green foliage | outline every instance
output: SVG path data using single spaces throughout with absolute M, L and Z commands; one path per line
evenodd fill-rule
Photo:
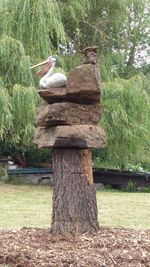
M 25 1 L 21 0 L 2 0 L 0 3 L 0 15 L 1 19 L 0 30 L 0 100 L 0 154 L 13 155 L 20 154 L 23 159 L 27 150 L 34 150 L 33 141 L 35 126 L 34 127 L 37 107 L 40 101 L 35 86 L 36 82 L 34 80 L 33 75 L 30 69 L 31 63 L 40 59 L 48 56 L 52 51 L 57 50 L 60 42 L 65 44 L 66 38 L 57 1 L 53 0 L 37 0 L 39 1 L 29 0 Z
M 19 144 L 27 146 L 31 144 L 34 133 L 34 124 L 36 113 L 36 108 L 38 101 L 39 103 L 39 98 L 37 92 L 35 88 L 29 87 L 24 87 L 20 85 L 15 85 L 13 88 L 12 97 L 8 94 L 6 89 L 4 88 L 0 90 L 0 112 L 0 135 L 2 140 L 8 143 L 9 142 L 13 144 Z
M 7 35 L 3 34 L 0 39 L 0 63 L 1 61 L 0 70 L 0 74 L 3 80 L 4 84 L 8 87 L 10 91 L 12 90 L 12 86 L 16 83 L 20 83 L 25 86 L 29 86 L 33 84 L 33 79 L 31 73 L 29 69 L 30 63 L 29 57 L 26 57 L 26 54 L 23 46 L 21 42 Z
M 5 172 L 3 167 L 0 163 L 0 179 L 1 181 L 1 177 L 5 175 Z
M 130 77 L 135 74 L 135 61 L 138 66 L 145 63 L 144 53 L 141 53 L 141 49 L 145 51 L 145 47 L 149 46 L 150 36 L 150 28 L 149 26 L 150 18 L 149 14 L 150 10 L 150 5 L 149 0 L 122 0 L 124 1 L 116 0 L 106 0 L 84 1 L 77 0 L 77 1 L 72 0 L 70 1 L 60 1 L 60 7 L 63 24 L 65 28 L 68 37 L 74 45 L 77 51 L 86 46 L 93 44 L 98 46 L 99 53 L 101 57 L 110 58 L 111 64 L 107 64 L 101 67 L 105 70 L 106 80 L 109 80 L 111 76 L 116 77 L 117 72 L 116 69 L 116 59 L 114 62 L 114 57 L 119 56 L 119 61 L 117 58 L 117 63 L 121 77 Z M 111 70 L 113 65 L 113 71 Z
M 0 139 L 3 140 L 4 140 L 9 132 L 11 132 L 12 128 L 13 128 L 13 124 L 12 122 L 13 118 L 11 112 L 11 102 L 10 104 L 11 99 L 6 89 L 4 88 L 0 88 Z
M 136 192 L 137 190 L 137 186 L 135 181 L 130 180 L 128 183 L 128 184 L 125 190 L 127 192 Z
M 78 54 L 83 47 L 93 44 L 98 46 L 98 55 L 100 59 L 103 84 L 104 92 L 103 96 L 104 114 L 102 122 L 108 137 L 108 147 L 102 152 L 98 152 L 97 157 L 97 165 L 99 165 L 99 157 L 104 164 L 119 167 L 127 166 L 130 161 L 133 165 L 140 161 L 142 165 L 147 164 L 146 158 L 149 154 L 149 127 L 148 123 L 149 109 L 149 100 L 150 92 L 149 81 L 140 76 L 136 76 L 128 81 L 119 78 L 119 77 L 126 78 L 134 75 L 137 71 L 134 66 L 135 55 L 139 46 L 143 49 L 149 41 L 149 16 L 148 12 L 150 7 L 148 0 L 125 0 L 121 1 L 117 0 L 47 0 L 2 0 L 0 3 L 0 15 L 1 19 L 0 28 L 0 135 L 0 154 L 15 154 L 19 153 L 23 156 L 33 149 L 33 155 L 35 147 L 32 144 L 34 133 L 35 116 L 37 107 L 39 104 L 39 99 L 35 88 L 38 82 L 34 77 L 30 69 L 31 63 L 35 63 L 51 54 L 59 53 L 62 60 L 62 65 L 67 73 L 73 68 L 82 62 L 82 56 Z M 74 56 L 70 46 L 77 52 Z M 118 79 L 112 81 L 114 77 Z
M 75 45 L 77 49 L 78 50 L 81 44 L 82 29 L 81 29 L 80 25 L 81 21 L 82 21 L 87 18 L 89 13 L 92 12 L 93 7 L 97 8 L 96 7 L 96 0 L 81 0 L 73 1 L 75 0 L 70 0 L 68 1 L 59 1 L 60 13 L 61 13 L 62 21 L 65 29 L 66 35 L 67 33 L 67 38 L 71 40 Z
M 7 176 L 3 182 L 6 184 L 19 185 L 21 185 L 25 184 L 25 183 L 22 177 L 13 175 L 7 175 Z
M 26 160 L 26 162 L 29 166 L 36 167 L 41 167 L 42 163 L 44 166 L 44 163 L 51 163 L 52 161 L 52 151 L 49 149 L 37 149 L 35 146 L 31 146 L 24 152 L 24 156 Z
M 150 144 L 150 126 L 149 122 L 150 114 L 150 99 L 145 88 L 145 78 L 142 76 L 135 76 L 129 80 L 119 79 L 114 80 L 103 84 L 103 107 L 104 113 L 102 119 L 102 127 L 105 129 L 107 138 L 107 148 L 103 152 L 103 157 L 100 153 L 101 166 L 105 162 L 112 164 L 117 168 L 125 168 L 128 164 L 135 165 L 140 163 L 144 164 L 150 156 L 150 152 L 149 148 Z M 98 152 L 96 156 L 98 158 Z
M 5 168 L 6 167 L 2 165 L 4 164 L 0 164 L 0 181 L 1 183 L 5 183 L 5 182 L 8 178 L 7 172 Z
M 69 73 L 70 70 L 76 67 L 82 63 L 83 61 L 83 56 L 79 54 L 75 54 L 77 55 L 65 55 L 62 59 L 62 65 L 66 73 Z
M 140 192 L 149 193 L 150 193 L 150 187 L 145 187 L 141 189 Z
M 57 42 L 56 43 L 65 41 L 65 35 L 61 19 L 57 1 L 53 0 L 37 0 L 39 1 L 31 0 L 25 0 L 27 1 L 20 0 L 16 0 L 10 1 L 6 0 L 2 0 L 2 2 L 0 10 L 0 14 L 2 23 L 1 28 L 1 32 L 5 32 L 8 35 L 15 39 L 20 41 L 23 45 L 25 49 L 26 53 L 32 55 L 33 58 L 46 57 L 52 50 L 54 46 L 53 42 Z
M 32 139 L 34 135 L 34 128 L 35 130 L 34 123 L 36 115 L 36 109 L 37 105 L 39 102 L 39 98 L 37 92 L 37 90 L 33 87 L 24 87 L 20 85 L 15 85 L 13 88 L 13 93 L 11 99 L 12 115 L 14 119 L 13 122 L 13 126 L 14 126 L 12 134 L 12 142 L 19 143 L 21 142 L 22 144 L 29 145 L 32 143 Z

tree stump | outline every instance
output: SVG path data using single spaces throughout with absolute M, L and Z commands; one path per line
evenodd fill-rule
M 84 232 L 92 233 L 96 232 L 99 228 L 97 217 L 97 213 L 96 194 L 94 185 L 93 181 L 92 162 L 91 150 L 87 149 L 64 149 L 54 149 L 53 154 L 54 185 L 53 198 L 53 205 L 52 218 L 51 233 L 56 234 L 62 234 L 69 233 L 73 234 L 78 233 L 86 233 Z
M 74 235 L 77 233 L 94 233 L 98 231 L 99 227 L 97 215 L 96 193 L 93 181 L 92 162 L 91 149 L 105 147 L 106 143 L 105 133 L 103 129 L 99 127 L 99 123 L 101 116 L 101 105 L 100 101 L 101 93 L 101 88 L 99 70 L 96 57 L 96 47 L 89 47 L 83 50 L 85 57 L 85 63 L 70 71 L 67 80 L 66 87 L 58 88 L 49 88 L 45 90 L 40 89 L 39 94 L 47 103 L 39 109 L 37 117 L 37 127 L 34 139 L 34 143 L 40 148 L 53 148 L 54 191 L 53 192 L 53 205 L 52 216 L 51 233 L 55 234 L 70 234 Z

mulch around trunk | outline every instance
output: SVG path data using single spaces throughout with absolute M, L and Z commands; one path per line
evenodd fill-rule
M 101 227 L 99 232 L 96 236 L 83 235 L 70 238 L 66 236 L 61 236 L 55 237 L 51 235 L 49 229 L 27 228 L 25 227 L 19 230 L 0 230 L 0 266 L 7 265 L 5 266 L 22 267 L 58 267 L 107 267 L 111 266 L 124 267 L 150 267 L 150 230 L 136 230 L 121 228 L 115 228 Z

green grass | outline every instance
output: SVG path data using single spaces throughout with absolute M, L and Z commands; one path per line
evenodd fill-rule
M 48 186 L 39 186 L 5 185 L 1 185 L 0 188 L 0 228 L 16 228 L 24 226 L 44 227 L 48 227 L 50 224 L 50 218 L 51 214 L 52 202 L 51 198 L 52 192 Z
M 99 192 L 97 195 L 97 201 L 99 213 L 99 221 L 101 225 L 119 227 L 117 226 L 121 226 L 131 228 L 146 229 L 150 229 L 150 194 L 148 193 L 134 193 L 120 192 L 116 192 L 112 191 L 114 192 Z
M 49 227 L 50 225 L 51 214 L 52 204 L 52 191 L 48 186 L 6 185 L 0 185 L 0 228 L 19 228 L 23 226 L 32 227 Z M 150 228 L 150 193 L 137 193 L 117 192 L 111 191 L 107 192 L 105 191 L 103 192 L 97 192 L 97 200 L 99 215 L 99 219 L 100 225 L 105 226 L 110 226 L 117 227 L 121 226 L 131 228 L 147 229 Z

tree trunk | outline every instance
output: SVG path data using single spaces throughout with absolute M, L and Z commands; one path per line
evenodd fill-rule
M 92 160 L 91 151 L 88 149 L 54 149 L 53 156 L 54 181 L 53 204 L 51 232 L 51 233 L 56 234 L 66 234 L 70 233 L 72 234 L 89 232 L 87 233 L 93 233 L 99 230 L 99 226 L 97 218 L 97 213 L 96 194 L 94 185 L 93 181 L 92 164 Z

